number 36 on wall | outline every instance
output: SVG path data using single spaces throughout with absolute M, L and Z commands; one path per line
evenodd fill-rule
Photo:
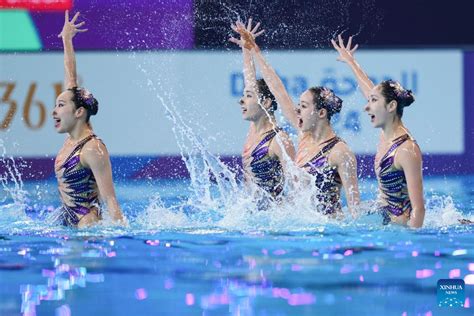
M 22 119 L 23 121 L 29 129 L 40 129 L 44 124 L 46 120 L 46 108 L 43 102 L 39 100 L 34 100 L 34 96 L 37 88 L 37 82 L 32 82 L 29 86 L 23 104 L 23 110 Z M 5 115 L 2 119 L 0 116 L 0 130 L 5 130 L 9 128 L 18 110 L 18 102 L 10 97 L 11 96 L 17 84 L 13 82 L 0 82 L 0 89 L 5 89 L 0 102 L 0 107 L 4 107 L 5 105 L 8 107 Z M 39 112 L 39 116 L 36 122 L 32 122 L 31 115 L 33 108 L 37 108 Z M 60 83 L 53 84 L 56 97 L 62 92 L 62 84 Z

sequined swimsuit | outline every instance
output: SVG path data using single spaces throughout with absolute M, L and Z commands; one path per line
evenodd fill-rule
M 341 179 L 337 170 L 337 167 L 329 165 L 328 159 L 331 151 L 335 145 L 342 141 L 341 139 L 336 136 L 323 143 L 323 147 L 315 156 L 302 166 L 308 173 L 315 177 L 315 182 L 318 192 L 315 197 L 318 204 L 317 210 L 325 214 L 333 214 L 341 210 L 340 195 L 340 190 L 342 183 Z
M 63 163 L 55 167 L 56 176 L 58 180 L 58 186 L 60 195 L 62 202 L 62 206 L 57 220 L 63 225 L 70 226 L 77 226 L 81 218 L 95 209 L 99 212 L 99 205 L 98 190 L 95 178 L 91 170 L 82 165 L 80 160 L 80 156 L 82 149 L 86 143 L 93 139 L 97 139 L 96 135 L 90 135 L 79 142 Z
M 270 194 L 274 198 L 281 194 L 283 190 L 284 182 L 283 170 L 280 161 L 277 157 L 273 157 L 269 155 L 269 148 L 272 141 L 280 130 L 271 130 L 264 134 L 264 137 L 251 153 L 250 169 L 254 180 L 258 186 Z
M 382 201 L 383 205 L 380 208 L 383 218 L 383 224 L 385 225 L 389 223 L 392 217 L 397 217 L 403 214 L 410 215 L 412 208 L 408 193 L 408 189 L 404 171 L 396 168 L 394 164 L 394 159 L 398 148 L 407 140 L 413 140 L 407 133 L 393 140 L 392 144 L 386 153 L 381 159 L 376 169 L 380 192 L 382 196 Z

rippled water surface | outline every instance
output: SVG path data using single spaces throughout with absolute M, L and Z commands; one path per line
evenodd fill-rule
M 75 231 L 48 225 L 44 222 L 45 215 L 58 205 L 55 183 L 28 182 L 24 186 L 29 206 L 26 213 L 7 196 L 0 205 L 0 315 L 204 315 L 313 315 L 317 314 L 394 315 L 471 315 L 474 296 L 474 250 L 473 226 L 457 225 L 458 217 L 472 218 L 474 176 L 451 178 L 428 178 L 425 182 L 427 205 L 426 227 L 416 231 L 394 226 L 382 226 L 378 215 L 362 216 L 359 220 L 326 221 L 318 223 L 317 215 L 302 213 L 297 218 L 286 210 L 273 210 L 264 212 L 232 210 L 206 214 L 186 202 L 190 194 L 188 181 L 149 181 L 118 183 L 117 192 L 124 211 L 130 219 L 130 227 L 118 228 L 105 223 L 91 229 Z M 466 282 L 465 308 L 438 307 L 436 292 L 438 279 L 459 278 Z M 375 198 L 374 181 L 367 180 L 362 183 L 363 199 L 368 200 Z

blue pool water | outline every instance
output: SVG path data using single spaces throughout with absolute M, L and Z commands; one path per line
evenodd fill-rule
M 459 217 L 472 218 L 474 191 L 474 176 L 425 178 L 425 192 L 427 203 L 426 227 L 415 231 L 400 227 L 382 226 L 377 215 L 365 216 L 356 221 L 324 222 L 311 214 L 273 210 L 259 213 L 237 208 L 232 210 L 206 214 L 186 202 L 192 194 L 188 180 L 122 182 L 117 184 L 117 192 L 122 208 L 130 219 L 130 228 L 118 228 L 105 223 L 95 228 L 77 231 L 47 225 L 43 220 L 49 206 L 58 206 L 55 182 L 27 182 L 21 189 L 28 193 L 27 200 L 32 209 L 25 214 L 21 207 L 13 204 L 12 195 L 19 194 L 18 188 L 13 188 L 0 202 L 0 315 L 330 315 L 473 315 L 474 293 L 474 227 L 456 224 Z M 467 282 L 465 307 L 437 307 L 437 280 L 450 278 L 462 278 Z M 363 200 L 374 200 L 376 183 L 371 179 L 362 181 Z

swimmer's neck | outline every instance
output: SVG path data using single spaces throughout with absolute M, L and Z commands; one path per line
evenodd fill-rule
M 407 131 L 399 117 L 395 117 L 392 121 L 387 122 L 382 128 L 384 139 L 388 141 L 391 141 L 402 135 L 407 133 Z
M 89 135 L 93 134 L 92 128 L 91 128 L 90 124 L 86 123 L 82 124 L 77 124 L 68 134 L 71 141 L 75 142 L 81 140 Z
M 332 128 L 327 120 L 323 121 L 321 121 L 310 133 L 312 141 L 317 144 L 319 144 L 335 136 L 337 136 L 336 135 Z
M 277 125 L 273 117 L 269 118 L 265 113 L 265 115 L 261 117 L 255 121 L 252 121 L 251 124 L 253 125 L 255 133 L 258 134 L 262 134 L 268 131 L 277 127 Z

